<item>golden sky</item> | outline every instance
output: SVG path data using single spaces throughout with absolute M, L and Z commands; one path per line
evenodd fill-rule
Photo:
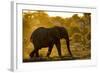
M 51 12 L 47 11 L 49 12 L 46 11 L 47 14 L 52 17 L 53 15 L 53 17 L 58 16 L 59 16 L 64 18 L 73 16 L 75 14 L 79 14 L 77 15 L 81 17 L 82 15 L 83 17 L 83 13 L 79 13 L 71 12 Z M 22 11 L 25 13 L 29 12 L 32 13 L 37 11 L 32 11 L 28 10 L 30 11 L 27 10 Z
M 49 16 L 59 16 L 64 17 L 64 18 L 73 16 L 74 14 L 78 14 L 78 16 L 83 16 L 83 13 L 74 13 L 70 12 L 72 13 L 66 13 L 68 12 L 64 13 L 66 12 L 45 12 L 48 13 Z

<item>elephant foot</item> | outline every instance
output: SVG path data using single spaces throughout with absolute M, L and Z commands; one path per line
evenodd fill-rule
M 31 58 L 34 56 L 31 52 L 30 57 Z

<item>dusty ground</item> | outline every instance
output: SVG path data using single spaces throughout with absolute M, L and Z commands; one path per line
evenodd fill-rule
M 84 48 L 84 49 L 80 46 L 77 47 L 73 45 L 72 47 L 71 45 L 71 51 L 73 55 L 73 57 L 70 56 L 68 52 L 67 47 L 63 39 L 61 42 L 62 44 L 61 49 L 62 57 L 59 57 L 58 54 L 55 44 L 53 48 L 53 49 L 49 58 L 47 57 L 46 56 L 48 49 L 49 48 L 41 48 L 43 49 L 39 50 L 39 54 L 41 56 L 37 58 L 37 57 L 30 58 L 29 55 L 31 51 L 27 51 L 27 55 L 26 52 L 24 56 L 26 55 L 26 56 L 23 60 L 23 62 L 32 62 L 45 61 L 55 61 L 68 60 L 77 60 L 84 59 L 82 60 L 86 59 L 90 59 L 91 57 L 91 50 L 87 48 Z M 31 48 L 30 47 L 30 49 L 31 49 Z

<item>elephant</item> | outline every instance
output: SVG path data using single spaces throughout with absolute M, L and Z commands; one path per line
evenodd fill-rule
M 56 46 L 58 53 L 58 54 L 61 58 L 61 46 L 60 39 L 65 39 L 66 40 L 66 44 L 68 49 L 68 51 L 71 57 L 72 55 L 70 48 L 70 42 L 69 38 L 68 33 L 65 27 L 59 26 L 55 26 L 50 28 L 41 27 L 37 28 L 33 33 L 32 31 L 32 34 L 30 38 L 31 43 L 34 45 L 34 49 L 30 54 L 30 58 L 32 58 L 34 56 L 39 57 L 39 51 L 41 48 L 48 47 L 48 51 L 46 57 L 49 57 L 51 53 L 53 46 L 54 44 Z

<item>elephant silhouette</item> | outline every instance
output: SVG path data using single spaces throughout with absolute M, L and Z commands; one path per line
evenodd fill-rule
M 67 48 L 70 55 L 72 56 L 72 54 L 70 50 L 70 45 L 69 38 L 67 30 L 63 27 L 57 26 L 55 26 L 51 28 L 40 27 L 38 28 L 33 32 L 32 33 L 32 34 L 30 38 L 30 40 L 34 46 L 34 50 L 30 53 L 30 58 L 32 58 L 34 56 L 39 57 L 39 51 L 41 48 L 48 47 L 47 57 L 49 57 L 51 53 L 53 46 L 53 45 L 57 45 L 56 46 L 58 53 L 58 54 L 61 58 L 61 46 L 60 39 L 65 39 L 66 41 Z

